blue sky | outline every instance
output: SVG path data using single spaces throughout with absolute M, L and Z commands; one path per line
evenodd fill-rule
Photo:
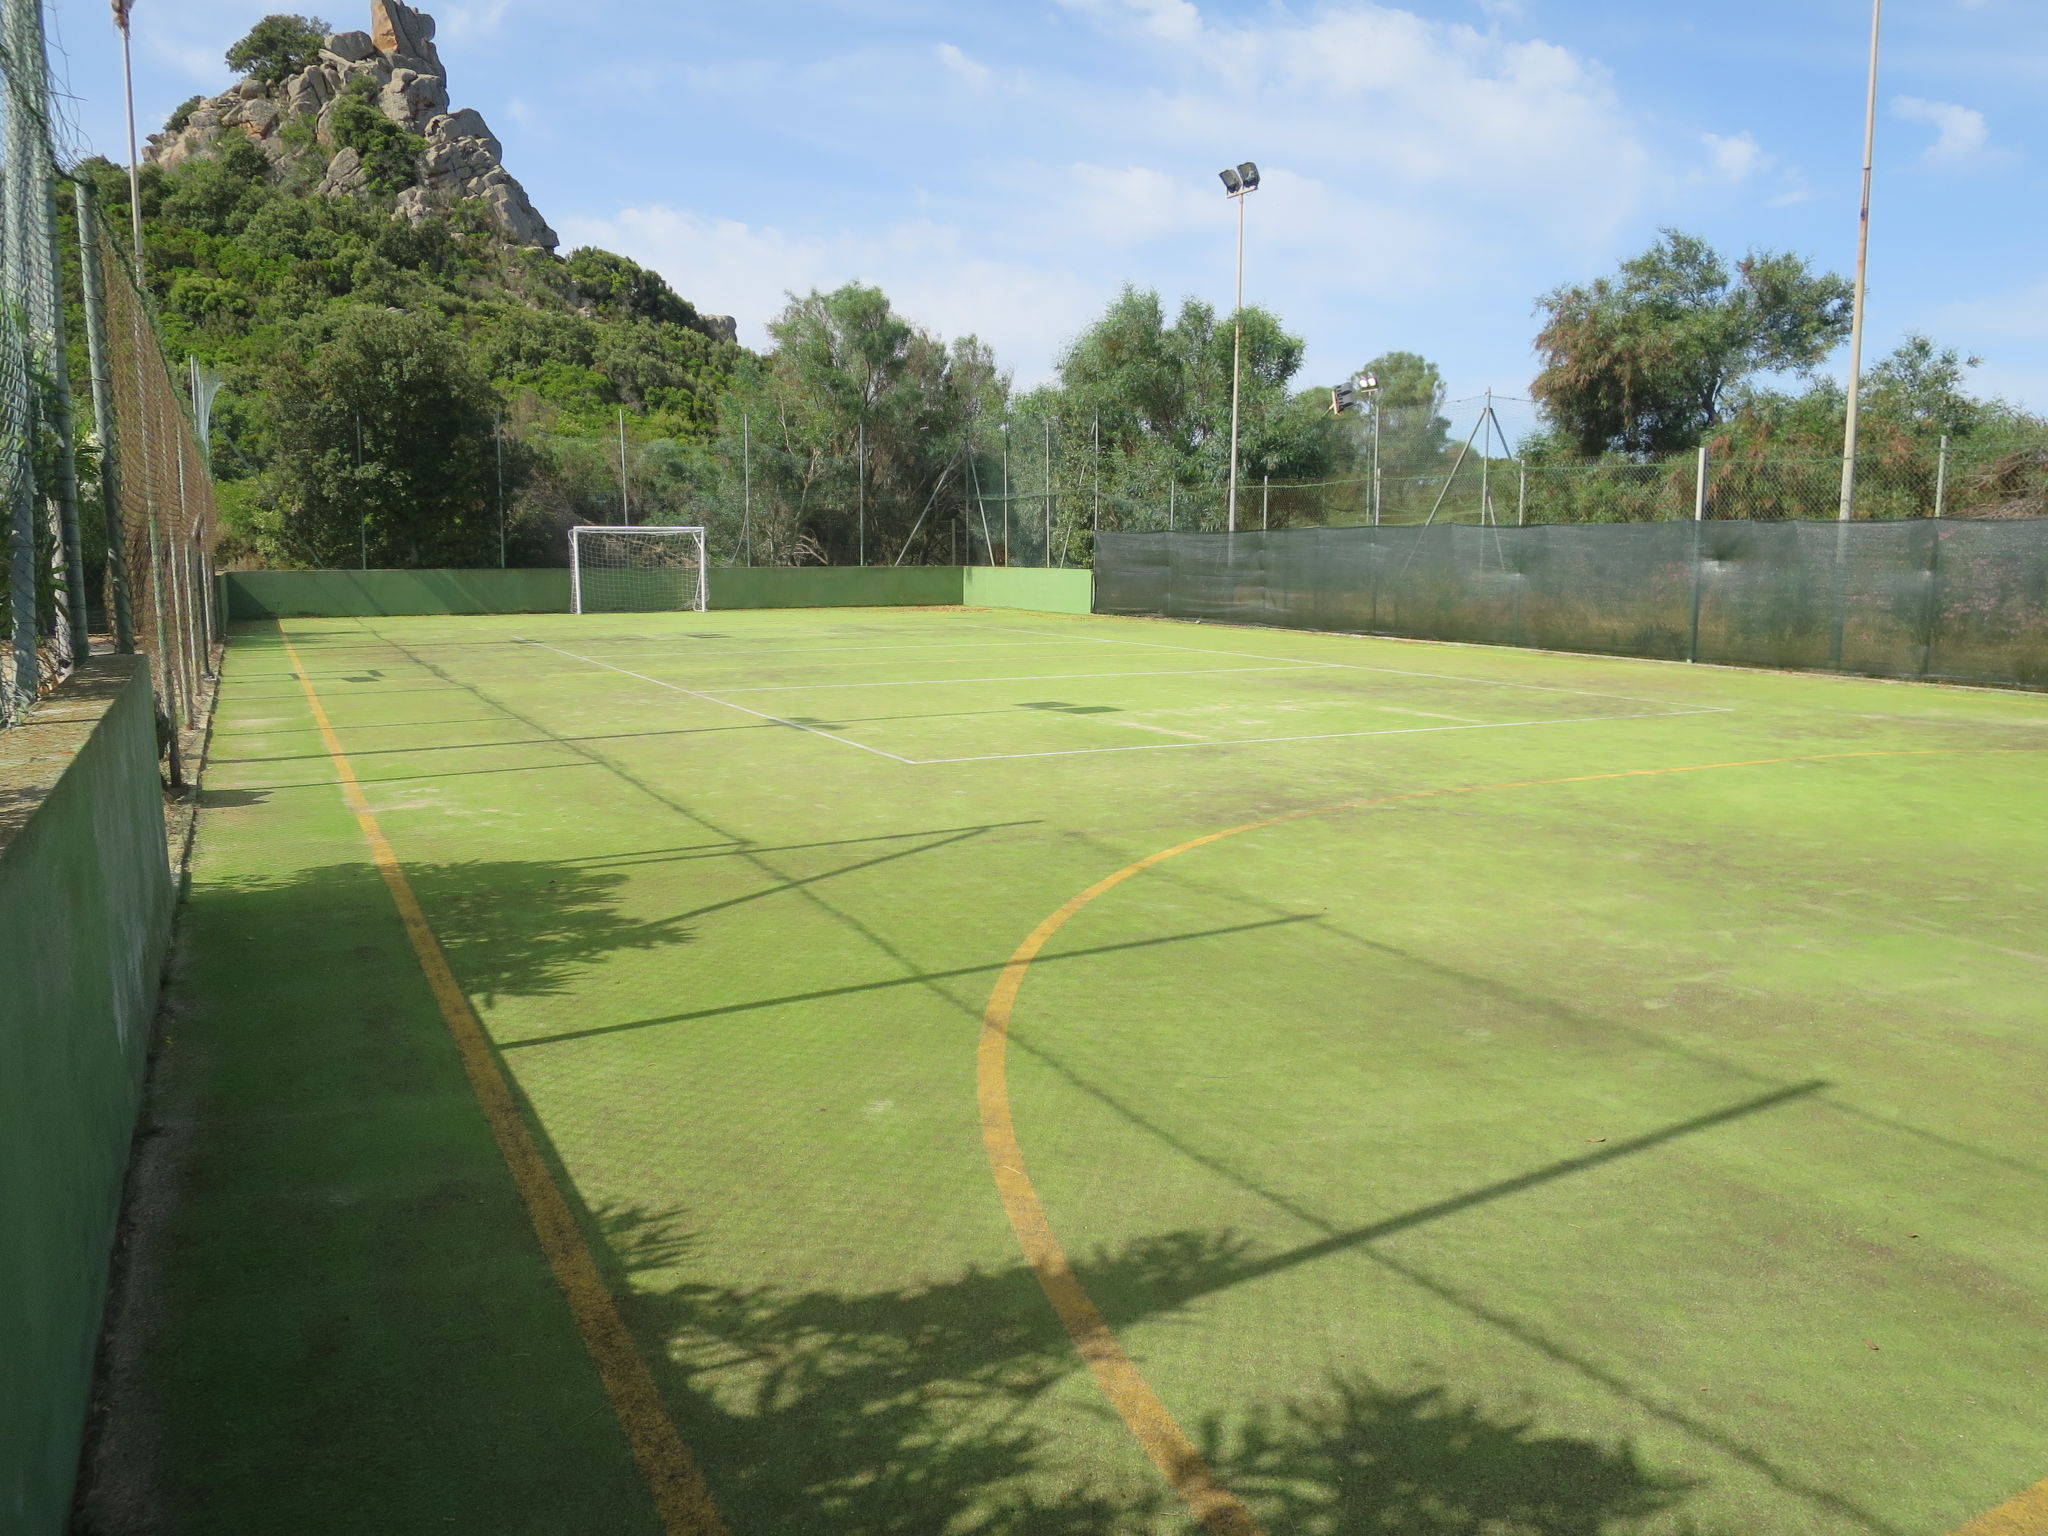
M 754 345 L 785 292 L 860 278 L 883 285 L 903 312 L 947 334 L 974 330 L 1029 384 L 1125 281 L 1230 304 L 1233 223 L 1215 169 L 1250 157 L 1266 174 L 1249 208 L 1246 300 L 1273 308 L 1309 343 L 1303 382 L 1333 379 L 1384 348 L 1417 350 L 1441 363 L 1455 396 L 1526 393 L 1537 294 L 1603 272 L 1672 224 L 1727 248 L 1791 248 L 1846 273 L 1853 266 L 1868 0 L 1723 0 L 1715 5 L 1576 0 L 1253 3 L 1248 0 L 783 0 L 777 4 L 464 0 L 434 6 L 454 104 L 478 107 L 504 142 L 507 164 L 568 245 L 600 243 L 656 267 L 705 311 L 733 313 Z M 2048 7 L 2039 0 L 1888 0 L 1881 84 L 1869 321 L 1876 356 L 1914 329 L 1982 356 L 1979 387 L 2048 411 Z M 220 53 L 277 0 L 135 0 L 138 113 L 147 132 L 186 96 L 230 84 Z M 51 0 L 53 29 L 82 144 L 121 159 L 119 58 L 105 0 Z M 326 20 L 359 28 L 368 8 L 325 0 Z

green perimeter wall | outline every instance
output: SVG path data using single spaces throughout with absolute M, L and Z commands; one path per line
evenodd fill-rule
M 87 1410 L 113 1243 L 173 902 L 147 662 L 141 657 L 107 656 L 91 660 L 16 727 L 0 732 L 0 1529 L 25 1536 L 51 1536 L 66 1529 Z
M 1085 569 L 1002 567 L 968 567 L 964 571 L 962 600 L 968 606 L 1005 607 L 1071 614 L 1087 614 L 1092 611 L 1093 572 Z
M 400 571 L 235 571 L 222 576 L 225 609 L 231 619 L 539 612 L 566 612 L 570 605 L 568 573 L 563 569 Z M 718 567 L 709 572 L 709 604 L 714 609 L 786 607 L 976 605 L 1081 614 L 1091 611 L 1092 575 L 1087 570 L 908 566 L 904 567 Z

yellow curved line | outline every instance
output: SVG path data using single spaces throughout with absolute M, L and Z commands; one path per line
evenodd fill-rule
M 977 1052 L 977 1092 L 985 1150 L 1006 1215 L 1041 1289 L 1105 1396 L 1153 1463 L 1212 1536 L 1264 1536 L 1251 1512 L 1218 1478 L 1132 1360 L 1072 1269 L 1029 1176 L 1011 1112 L 1007 1081 L 1007 1045 L 1014 1007 L 1030 967 L 1050 939 L 1079 911 L 1118 885 L 1172 858 L 1237 835 L 1310 818 L 1419 800 L 1518 789 L 1762 766 L 1861 758 L 2038 751 L 2034 748 L 1936 748 L 1837 752 L 1631 770 L 1423 790 L 1351 800 L 1251 821 L 1185 841 L 1142 858 L 1087 887 L 1042 920 L 1013 952 L 1000 974 L 985 1011 Z M 2048 1481 L 1958 1531 L 1952 1536 L 2048 1536 Z
M 1950 1536 L 2048 1536 L 2048 1478 L 1977 1517 L 1955 1531 Z
M 457 1050 L 466 1075 L 555 1278 L 652 1497 L 667 1536 L 728 1536 L 705 1482 L 675 1426 L 566 1201 L 548 1170 L 480 1023 L 453 972 L 392 847 L 385 838 L 307 672 L 280 621 L 278 633 L 338 777 L 345 800 L 363 834 Z

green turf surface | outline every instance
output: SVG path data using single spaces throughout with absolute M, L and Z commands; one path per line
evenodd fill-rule
M 1013 1018 L 1009 1091 L 1031 1177 L 1084 1282 L 1159 1395 L 1269 1532 L 1938 1534 L 2048 1473 L 2043 992 L 2048 980 L 2048 701 L 2040 697 L 1134 620 L 907 610 L 284 621 L 382 825 L 498 1049 L 733 1533 L 1167 1533 L 1190 1525 L 1082 1367 L 1020 1257 L 983 1156 L 975 1043 L 1000 966 L 1041 918 L 1108 873 L 1187 838 L 1326 804 L 1497 785 L 1283 822 L 1186 852 L 1089 903 L 1031 967 Z M 161 1103 L 182 1173 L 147 1364 L 158 1497 L 175 1531 L 637 1531 L 655 1519 L 365 850 L 273 625 L 236 634 L 215 738 Z M 1651 776 L 1640 771 L 1827 754 L 1866 754 Z

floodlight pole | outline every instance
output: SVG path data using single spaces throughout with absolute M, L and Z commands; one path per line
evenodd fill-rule
M 632 522 L 630 511 L 627 453 L 623 404 L 618 406 L 617 423 L 621 501 L 621 524 L 630 526 Z
M 129 0 L 117 0 L 113 11 L 121 37 L 127 132 L 129 153 L 128 176 L 131 198 L 131 220 L 133 251 L 138 281 L 141 277 L 143 266 L 143 232 L 139 190 L 139 161 L 135 120 L 129 21 Z
M 1379 388 L 1375 386 L 1373 394 L 1372 450 L 1372 482 L 1371 486 L 1372 522 L 1374 526 L 1380 525 L 1382 494 L 1380 447 L 1380 422 L 1382 403 Z
M 1236 269 L 1231 407 L 1228 483 L 1227 530 L 1234 533 L 1237 523 L 1238 448 L 1239 432 L 1242 326 L 1242 287 L 1246 197 L 1253 188 L 1248 186 L 1230 194 L 1237 206 Z
M 1879 37 L 1882 0 L 1872 0 L 1868 79 L 1856 271 L 1852 307 L 1852 323 L 1839 512 L 1838 519 L 1846 522 L 1853 517 L 1859 425 L 1860 363 L 1863 331 L 1879 50 Z
M 865 425 L 863 416 L 857 424 L 857 542 L 858 564 L 865 567 Z

